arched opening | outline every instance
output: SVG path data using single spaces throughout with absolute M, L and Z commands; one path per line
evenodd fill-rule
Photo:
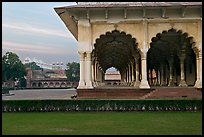
M 61 85 L 61 87 L 66 87 L 66 86 L 65 82 L 62 82 Z
M 58 82 L 56 82 L 55 87 L 59 88 L 60 87 L 60 83 Z
M 105 80 L 104 78 L 105 82 L 105 85 L 120 85 L 121 77 L 120 71 L 113 67 L 111 67 L 107 69 L 105 73 Z
M 32 84 L 32 88 L 36 88 L 37 87 L 37 83 L 33 82 Z
M 194 44 L 193 39 L 192 37 L 188 37 L 188 33 L 182 33 L 182 31 L 177 31 L 173 28 L 169 30 L 158 33 L 155 38 L 153 36 L 152 41 L 150 44 L 150 49 L 148 50 L 147 57 L 148 81 L 150 86 L 179 86 L 183 87 L 188 86 L 192 86 L 195 84 L 196 78 L 196 56 L 192 48 L 193 44 Z
M 47 88 L 48 87 L 48 83 L 46 81 L 44 84 L 44 88 Z
M 119 73 L 121 78 L 119 82 L 119 84 L 115 83 L 115 85 L 119 85 L 133 86 L 137 79 L 139 81 L 140 68 L 140 64 L 141 58 L 139 53 L 138 44 L 135 38 L 134 38 L 129 34 L 124 33 L 126 32 L 121 32 L 117 30 L 113 30 L 112 32 L 108 32 L 104 35 L 100 35 L 100 38 L 96 39 L 96 43 L 94 45 L 94 50 L 92 51 L 92 55 L 94 63 L 94 71 L 95 76 L 93 81 L 98 83 L 96 85 L 99 83 L 103 83 L 104 86 L 105 75 L 106 71 L 110 68 L 115 68 Z M 138 70 L 135 69 L 137 68 Z
M 50 82 L 49 87 L 52 87 L 50 88 L 54 87 L 54 83 L 52 82 Z
M 42 88 L 42 83 L 40 81 L 38 84 L 38 88 Z

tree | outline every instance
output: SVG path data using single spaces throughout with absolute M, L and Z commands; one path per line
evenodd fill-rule
M 19 80 L 26 75 L 26 72 L 24 64 L 22 63 L 17 54 L 10 52 L 6 52 L 6 53 L 2 58 L 2 81 L 14 81 Z
M 75 82 L 79 81 L 80 73 L 80 67 L 79 63 L 73 62 L 72 63 L 68 63 L 67 66 L 66 70 L 65 71 L 66 75 L 69 81 L 70 80 L 71 82 Z
M 30 67 L 32 71 L 33 70 L 41 70 L 43 69 L 34 62 L 29 62 L 31 63 L 26 63 L 25 66 L 26 68 Z

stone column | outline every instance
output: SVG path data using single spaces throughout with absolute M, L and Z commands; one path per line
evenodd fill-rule
M 95 63 L 94 62 L 96 61 L 92 60 L 92 66 L 91 64 L 92 68 L 92 83 L 94 84 L 95 79 L 94 76 L 95 75 L 94 72 L 95 74 L 94 67 Z
M 135 70 L 136 74 L 135 75 L 135 80 L 134 87 L 137 87 L 138 88 L 140 84 L 139 77 L 139 59 L 135 58 L 135 67 L 136 65 Z
M 97 85 L 101 84 L 100 83 L 100 71 L 99 67 L 100 67 L 98 63 L 97 64 Z
M 86 65 L 87 69 L 87 75 L 86 88 L 91 89 L 93 88 L 92 83 L 92 71 L 91 67 L 92 69 L 91 64 L 91 52 L 87 52 L 86 54 L 87 54 L 86 64 L 88 65 Z
M 170 77 L 169 81 L 168 86 L 175 86 L 173 80 L 173 61 L 172 58 L 169 62 L 170 70 Z
M 129 79 L 128 67 L 126 69 L 126 79 L 128 85 Z
M 194 87 L 198 88 L 202 88 L 202 53 L 200 50 L 198 54 L 197 53 L 196 61 L 196 65 L 197 71 L 196 69 L 197 73 L 196 72 L 197 76 L 197 77 Z
M 102 69 L 101 70 L 101 80 L 103 84 L 104 82 L 104 73 Z
M 131 64 L 132 68 L 131 66 L 132 70 L 131 73 L 132 71 L 132 83 L 131 84 L 135 83 L 134 82 L 134 63 L 132 61 Z
M 92 66 L 92 75 L 93 73 L 92 79 L 92 83 L 94 87 L 98 86 L 96 84 L 96 73 L 95 68 L 96 62 L 95 64 L 96 60 L 94 60 Z
M 197 49 L 196 60 L 197 74 L 197 79 L 195 83 L 194 87 L 198 88 L 202 88 L 202 18 L 201 18 L 198 24 L 199 36 L 199 42 L 200 40 L 199 44 L 196 49 Z
M 160 86 L 165 86 L 165 82 L 164 73 L 165 65 L 163 64 L 161 64 L 161 74 L 160 72 L 161 76 L 161 81 Z
M 147 48 L 143 48 L 142 50 L 143 54 L 141 58 L 142 70 L 142 79 L 140 83 L 139 88 L 144 89 L 149 89 L 150 87 L 147 80 L 147 63 L 146 58 L 148 49 Z
M 161 85 L 159 84 L 160 78 L 160 72 L 158 68 L 156 71 L 155 69 L 156 73 L 156 86 L 157 86 Z
M 97 60 L 95 60 L 94 70 L 95 72 L 94 78 L 95 76 L 94 80 L 95 78 L 95 86 L 98 86 L 98 82 L 97 84 L 98 79 L 96 78 L 98 78 L 97 75 L 98 75 L 97 68 Z
M 129 85 L 131 82 L 131 64 L 128 64 L 128 68 L 129 76 Z
M 185 79 L 184 66 L 184 61 L 185 57 L 183 56 L 181 56 L 180 59 L 180 63 L 181 73 L 180 78 L 180 82 L 179 86 L 182 87 L 187 87 L 188 85 L 186 83 Z
M 124 78 L 123 82 L 126 83 L 126 70 L 124 70 L 123 73 L 124 76 L 122 77 L 124 77 L 123 80 Z
M 196 88 L 202 88 L 202 68 L 203 70 L 202 65 L 202 53 L 201 51 L 199 56 L 200 70 L 200 81 L 201 85 L 200 85 Z
M 85 58 L 84 60 L 84 53 L 83 52 L 79 52 L 80 58 L 80 77 L 79 84 L 77 88 L 78 89 L 84 89 L 85 87 L 85 80 L 84 77 L 85 79 L 84 74 L 85 69 L 84 64 L 85 66 L 84 62 Z

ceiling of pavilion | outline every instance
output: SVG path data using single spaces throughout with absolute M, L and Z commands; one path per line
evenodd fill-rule
M 94 44 L 95 48 L 93 51 L 93 56 L 96 57 L 100 64 L 104 72 L 109 68 L 112 67 L 114 67 L 120 71 L 124 71 L 122 70 L 125 69 L 130 61 L 134 59 L 134 57 L 136 58 L 140 57 L 137 46 L 136 39 L 131 36 L 132 35 L 127 34 L 124 32 L 120 32 L 117 30 L 113 30 L 112 32 L 108 32 L 104 35 L 101 35 L 100 38 L 96 39 L 96 43 Z
M 194 44 L 193 39 L 192 37 L 188 37 L 188 34 L 186 33 L 182 33 L 182 31 L 176 31 L 175 29 L 171 29 L 167 31 L 163 31 L 162 33 L 158 33 L 155 38 L 154 36 L 152 39 L 152 41 L 150 45 L 150 49 L 148 50 L 147 59 L 148 63 L 148 67 L 153 68 L 158 68 L 160 64 L 172 62 L 174 64 L 180 65 L 179 64 L 179 57 L 183 56 L 184 57 L 191 56 L 189 57 L 195 56 L 195 55 L 192 49 L 192 45 Z

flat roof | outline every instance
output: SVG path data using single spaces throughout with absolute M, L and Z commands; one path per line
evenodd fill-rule
M 169 6 L 167 7 L 178 6 L 202 6 L 202 2 L 86 2 L 88 3 L 84 2 L 81 2 L 81 4 L 74 5 L 68 6 L 64 6 L 69 9 L 72 8 L 100 8 L 117 7 L 165 7 Z

